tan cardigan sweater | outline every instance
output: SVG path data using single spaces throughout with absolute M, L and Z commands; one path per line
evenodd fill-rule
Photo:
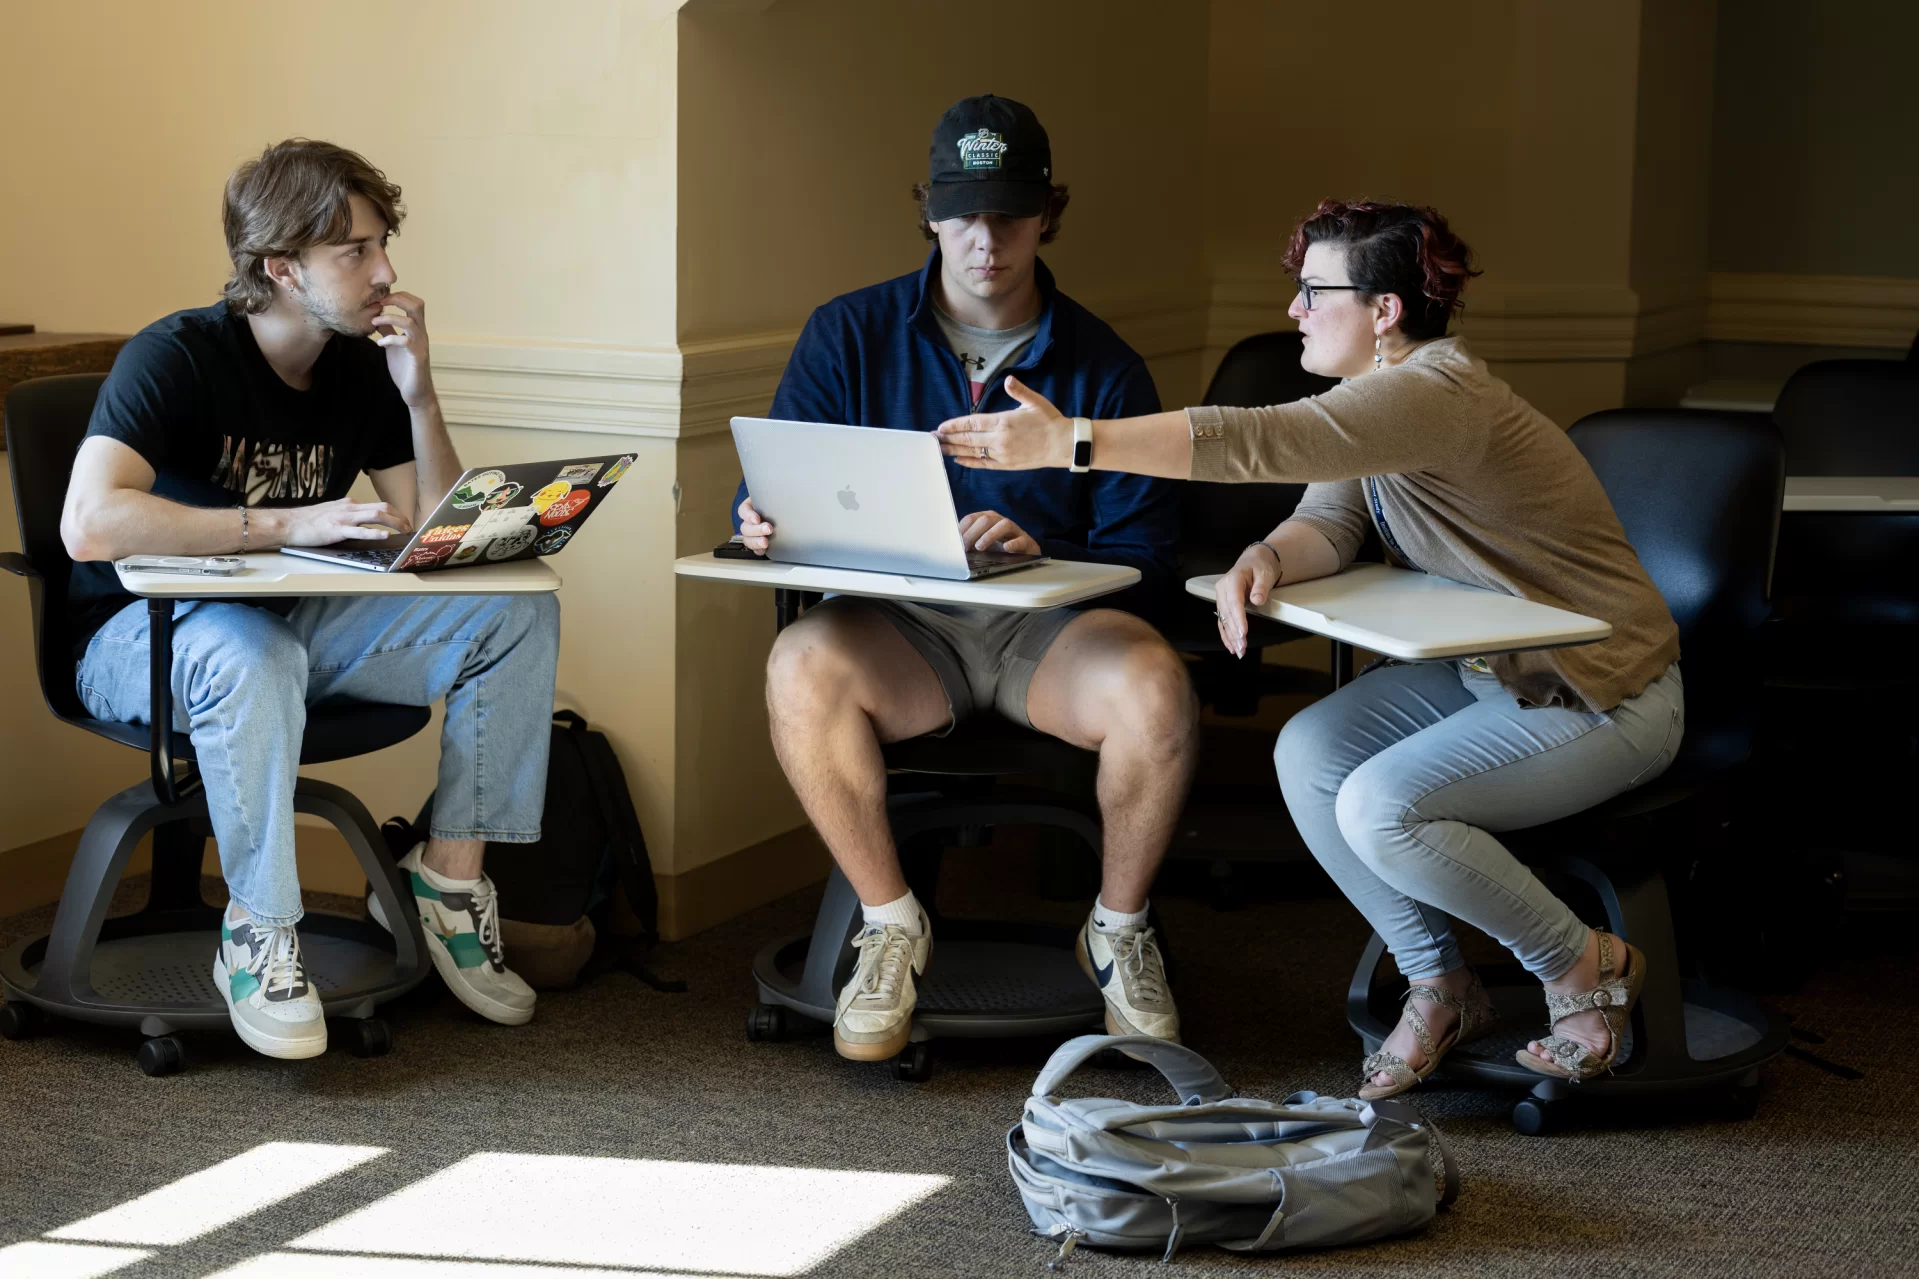
M 1500 381 L 1454 337 L 1426 342 L 1399 364 L 1353 378 L 1318 396 L 1266 408 L 1197 407 L 1187 410 L 1194 434 L 1192 479 L 1231 482 L 1308 482 L 1310 486 L 1292 518 L 1317 529 L 1336 547 L 1342 568 L 1352 561 L 1373 518 L 1365 478 L 1374 475 L 1386 524 L 1413 568 L 1609 621 L 1614 634 L 1599 644 L 1488 657 L 1491 670 L 1523 704 L 1605 712 L 1640 692 L 1679 657 L 1677 626 L 1630 544 L 1597 478 L 1565 433 Z

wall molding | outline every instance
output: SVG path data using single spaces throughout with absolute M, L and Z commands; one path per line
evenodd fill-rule
M 1906 349 L 1919 331 L 1919 280 L 1873 277 L 1742 273 L 1712 273 L 1708 278 L 1706 340 L 1715 341 Z
M 471 340 L 440 340 L 433 343 L 432 364 L 443 411 L 449 424 L 594 433 L 640 437 L 675 438 L 680 434 L 683 355 L 674 349 L 573 344 L 520 344 Z

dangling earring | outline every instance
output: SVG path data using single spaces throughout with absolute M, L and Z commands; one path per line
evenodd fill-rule
M 1376 334 L 1374 361 L 1374 371 L 1378 371 L 1383 367 L 1382 336 Z

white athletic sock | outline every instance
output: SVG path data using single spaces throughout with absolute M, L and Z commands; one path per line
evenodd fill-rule
M 882 926 L 895 925 L 902 926 L 910 935 L 919 936 L 922 931 L 922 911 L 914 893 L 909 890 L 907 894 L 893 901 L 877 906 L 862 904 L 863 919 L 865 924 Z
M 1136 912 L 1128 913 L 1116 911 L 1105 905 L 1104 901 L 1096 898 L 1093 920 L 1096 930 L 1107 933 L 1113 933 L 1126 926 L 1143 926 L 1147 923 L 1149 903 Z

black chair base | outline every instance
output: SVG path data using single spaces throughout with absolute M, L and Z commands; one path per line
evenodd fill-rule
M 8 1005 L 0 1031 L 15 1039 L 35 1027 L 43 1015 L 138 1028 L 151 1041 L 141 1049 L 140 1064 L 151 1074 L 173 1073 L 183 1059 L 174 1031 L 231 1027 L 229 1013 L 211 978 L 222 912 L 200 899 L 199 874 L 209 823 L 203 792 L 168 806 L 145 780 L 112 797 L 96 811 L 80 841 L 50 933 L 20 942 L 0 957 L 0 986 Z M 398 936 L 367 921 L 316 913 L 301 921 L 302 951 L 328 1017 L 359 1021 L 348 1045 L 367 1056 L 384 1052 L 389 1039 L 373 1010 L 415 987 L 430 970 L 417 913 L 372 817 L 349 791 L 304 777 L 295 786 L 294 809 L 324 818 L 345 837 L 381 901 L 387 919 L 406 921 Z M 108 920 L 107 910 L 135 846 L 148 831 L 154 835 L 154 864 L 148 905 L 134 914 Z
M 1528 859 L 1537 869 L 1581 880 L 1599 892 L 1607 913 L 1606 929 L 1631 942 L 1647 956 L 1647 980 L 1631 1020 L 1625 1050 L 1613 1073 L 1577 1084 L 1543 1077 L 1518 1064 L 1512 1053 L 1546 1031 L 1540 985 L 1515 964 L 1480 971 L 1501 1019 L 1501 1028 L 1491 1037 L 1449 1052 L 1440 1074 L 1532 1090 L 1512 1112 L 1516 1129 L 1534 1135 L 1565 1123 L 1577 1103 L 1622 1103 L 1689 1094 L 1721 1093 L 1735 1115 L 1751 1113 L 1760 1067 L 1783 1053 L 1789 1036 L 1785 1018 L 1756 1000 L 1699 981 L 1682 978 L 1664 876 L 1655 868 L 1608 874 L 1582 857 L 1563 855 Z M 1375 933 L 1364 950 L 1348 991 L 1348 1021 L 1369 1052 L 1376 1050 L 1399 1020 L 1405 980 L 1387 972 L 1385 943 Z
M 1025 924 L 948 919 L 938 916 L 930 881 L 914 887 L 934 921 L 934 948 L 926 976 L 919 986 L 912 1041 L 894 1066 L 899 1078 L 921 1081 L 931 1073 L 926 1041 L 941 1038 L 991 1038 L 1071 1035 L 1099 1029 L 1104 1023 L 1104 998 L 1076 964 L 1072 930 Z M 837 867 L 830 875 L 811 935 L 767 944 L 755 957 L 752 970 L 762 1002 L 748 1018 L 749 1039 L 777 1040 L 803 1033 L 808 1023 L 831 1026 L 838 991 L 850 975 L 857 957 L 849 944 L 863 922 L 859 899 Z M 896 842 L 907 861 L 915 843 L 942 842 L 945 832 L 960 832 L 964 844 L 973 832 L 996 825 L 1031 825 L 1065 830 L 1098 853 L 1101 838 L 1097 816 L 1058 792 L 1011 786 L 992 786 L 989 792 L 952 795 L 936 790 L 892 795 L 888 810 Z M 933 778 L 895 779 L 906 785 L 935 785 Z

